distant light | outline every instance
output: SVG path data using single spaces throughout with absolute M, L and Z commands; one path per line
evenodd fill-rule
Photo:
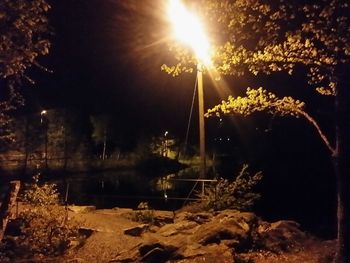
M 165 131 L 164 136 L 167 136 L 168 135 L 168 131 Z
M 43 119 L 45 118 L 43 118 L 47 113 L 47 111 L 46 110 L 42 110 L 40 114 L 41 117 L 40 122 L 42 125 L 44 121 Z
M 230 141 L 230 138 L 227 138 L 227 141 Z

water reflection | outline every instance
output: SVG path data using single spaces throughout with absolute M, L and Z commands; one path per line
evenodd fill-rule
M 175 198 L 185 198 L 194 186 L 194 182 L 184 182 L 174 181 L 174 179 L 183 178 L 198 178 L 198 170 L 191 168 L 181 171 L 175 174 L 170 174 L 156 178 L 150 178 L 136 171 L 113 171 L 91 174 L 83 174 L 67 178 L 63 180 L 56 181 L 61 195 L 65 197 L 68 204 L 85 205 L 94 205 L 100 208 L 127 207 L 136 208 L 140 202 L 147 201 L 153 209 L 165 209 L 170 210 L 179 208 L 183 204 L 183 200 L 172 200 Z

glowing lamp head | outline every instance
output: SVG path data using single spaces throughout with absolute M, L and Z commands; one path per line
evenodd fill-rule
M 202 25 L 199 19 L 193 14 L 189 12 L 181 1 L 182 0 L 169 0 L 168 12 L 168 16 L 173 28 L 175 36 L 181 41 L 191 46 L 200 62 L 208 66 L 211 62 L 209 54 L 210 46 L 208 39 L 205 33 Z

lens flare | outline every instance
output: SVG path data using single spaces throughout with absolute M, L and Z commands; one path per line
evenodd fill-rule
M 171 23 L 173 27 L 175 37 L 181 41 L 191 46 L 191 47 L 202 64 L 209 65 L 211 64 L 210 55 L 210 45 L 207 37 L 205 33 L 202 25 L 198 17 L 188 11 L 183 3 L 179 0 L 169 0 L 168 11 L 168 16 Z

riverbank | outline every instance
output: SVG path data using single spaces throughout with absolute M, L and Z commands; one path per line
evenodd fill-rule
M 292 221 L 281 221 L 269 223 L 262 220 L 252 213 L 244 213 L 233 210 L 226 210 L 219 212 L 191 212 L 184 210 L 179 210 L 174 212 L 162 211 L 154 211 L 152 222 L 136 222 L 131 219 L 141 210 L 124 209 L 118 208 L 97 210 L 93 207 L 75 207 L 69 207 L 69 217 L 77 222 L 86 235 L 86 239 L 80 242 L 72 243 L 68 251 L 62 256 L 50 259 L 40 258 L 30 262 L 100 262 L 179 262 L 183 263 L 192 262 L 236 262 L 277 263 L 281 262 L 292 263 L 330 263 L 333 255 L 335 242 L 318 239 L 300 230 L 298 224 Z

